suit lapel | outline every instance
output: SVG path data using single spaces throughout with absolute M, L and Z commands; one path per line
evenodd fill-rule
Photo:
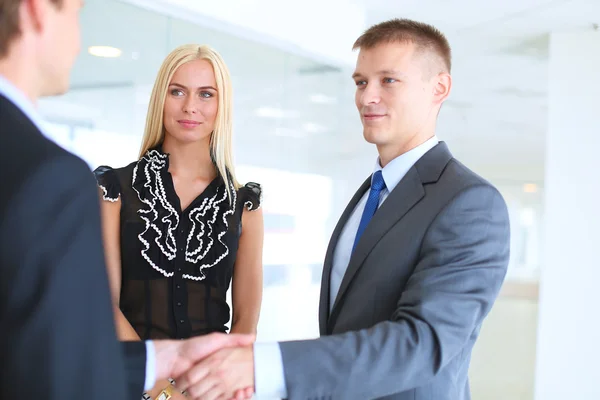
M 325 334 L 330 307 L 330 279 L 333 262 L 333 256 L 341 233 L 349 218 L 360 200 L 366 191 L 370 186 L 370 176 L 363 183 L 353 197 L 340 218 L 332 234 L 327 250 L 323 268 L 320 296 L 319 309 L 319 324 L 321 334 Z
M 328 323 L 329 327 L 333 326 L 333 323 L 339 311 L 343 297 L 354 277 L 363 265 L 365 259 L 378 242 L 392 226 L 398 222 L 418 201 L 422 199 L 425 193 L 422 183 L 416 168 L 413 166 L 398 184 L 375 214 L 373 218 L 366 228 L 352 255 L 335 301 Z

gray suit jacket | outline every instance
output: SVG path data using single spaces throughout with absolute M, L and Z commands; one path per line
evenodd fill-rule
M 379 209 L 364 232 L 352 256 L 331 313 L 329 313 L 329 284 L 334 250 L 343 227 L 358 202 L 370 185 L 368 178 L 359 189 L 344 212 L 331 238 L 325 261 L 322 281 L 319 318 L 322 338 L 280 343 L 289 399 L 329 399 L 470 400 L 468 372 L 472 349 L 484 320 L 496 299 L 506 274 L 509 257 L 509 218 L 504 199 L 494 187 L 453 158 L 445 143 L 441 142 L 422 157 L 407 173 Z

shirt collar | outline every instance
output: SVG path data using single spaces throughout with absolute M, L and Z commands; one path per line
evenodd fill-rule
M 41 132 L 44 132 L 44 124 L 41 117 L 33 104 L 23 92 L 2 75 L 0 73 L 0 95 L 4 96 L 11 102 L 32 121 Z
M 439 139 L 435 135 L 420 145 L 401 155 L 392 160 L 383 168 L 381 167 L 379 158 L 376 160 L 375 171 L 382 170 L 382 175 L 387 189 L 390 193 L 394 189 L 414 164 L 426 153 L 439 143 Z

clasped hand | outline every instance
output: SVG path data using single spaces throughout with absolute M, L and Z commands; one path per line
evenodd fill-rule
M 215 333 L 181 341 L 163 340 L 154 341 L 156 360 L 156 372 L 157 380 L 165 379 L 171 377 L 175 379 L 178 389 L 186 392 L 189 398 L 197 400 L 239 400 L 250 399 L 254 392 L 254 375 L 253 344 L 255 339 L 253 335 L 227 334 Z

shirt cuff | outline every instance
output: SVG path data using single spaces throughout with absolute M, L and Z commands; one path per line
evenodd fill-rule
M 150 390 L 155 386 L 156 382 L 156 356 L 154 346 L 152 341 L 145 341 L 146 349 L 146 360 L 145 377 L 144 390 Z
M 287 389 L 285 383 L 284 369 L 279 345 L 276 341 L 275 343 L 255 343 L 253 347 L 254 351 L 255 390 L 256 396 L 274 396 L 281 399 L 287 398 Z

